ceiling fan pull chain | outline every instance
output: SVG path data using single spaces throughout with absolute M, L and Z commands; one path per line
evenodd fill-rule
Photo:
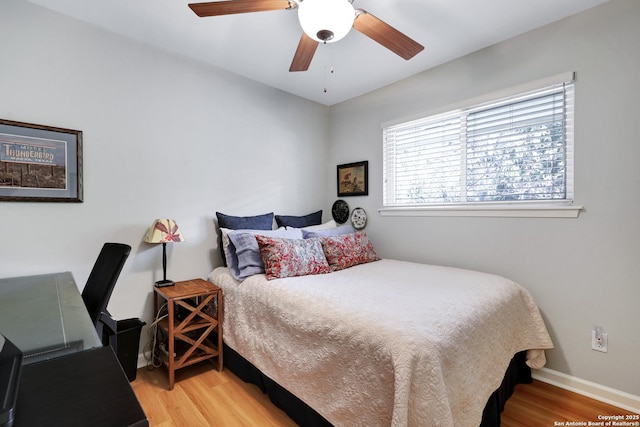
M 323 92 L 326 93 L 328 92 L 328 73 L 326 72 L 327 68 L 326 64 L 325 66 L 324 81 L 324 87 Z
M 325 76 L 324 93 L 328 93 L 328 81 L 330 77 L 334 74 L 333 57 L 333 48 L 329 49 L 329 64 L 327 67 L 325 64 Z M 329 70 L 328 73 L 326 72 L 328 67 Z

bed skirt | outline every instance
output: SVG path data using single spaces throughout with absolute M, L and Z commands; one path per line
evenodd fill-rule
M 263 393 L 267 394 L 274 405 L 281 409 L 294 421 L 302 427 L 332 427 L 330 423 L 314 410 L 302 401 L 265 375 L 258 369 L 239 354 L 225 344 L 223 357 L 225 366 L 245 382 L 257 385 Z M 506 372 L 501 385 L 490 397 L 484 409 L 480 427 L 496 427 L 500 426 L 502 412 L 508 398 L 512 395 L 516 384 L 532 383 L 531 370 L 526 364 L 526 351 L 514 355 Z

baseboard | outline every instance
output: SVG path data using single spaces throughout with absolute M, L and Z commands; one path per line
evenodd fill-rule
M 547 368 L 543 368 L 538 370 L 533 370 L 532 375 L 534 379 L 571 391 L 588 397 L 620 408 L 631 412 L 640 413 L 640 396 L 634 395 L 592 382 L 575 377 L 556 371 Z
M 149 362 L 146 358 L 143 352 L 138 354 L 137 363 L 137 369 L 139 369 L 147 366 Z

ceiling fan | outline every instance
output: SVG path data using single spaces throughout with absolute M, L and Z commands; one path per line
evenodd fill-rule
M 190 8 L 200 17 L 204 17 L 279 10 L 287 10 L 298 9 L 298 15 L 303 31 L 289 71 L 307 71 L 319 43 L 331 43 L 340 40 L 353 28 L 405 59 L 408 60 L 423 50 L 423 46 L 373 15 L 362 9 L 355 9 L 351 4 L 353 0 L 223 0 L 210 2 L 189 4 Z

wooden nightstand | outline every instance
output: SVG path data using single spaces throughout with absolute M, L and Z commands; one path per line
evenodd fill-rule
M 217 357 L 219 371 L 223 370 L 222 339 L 222 290 L 217 286 L 202 279 L 193 279 L 186 281 L 176 282 L 174 286 L 164 287 L 154 287 L 154 313 L 158 313 L 159 299 L 164 299 L 167 304 L 167 316 L 158 322 L 158 328 L 165 333 L 166 339 L 160 343 L 164 345 L 164 351 L 158 351 L 158 355 L 168 370 L 169 376 L 169 390 L 173 389 L 176 370 L 199 362 Z M 209 334 L 217 331 L 217 342 L 215 345 L 209 338 Z

